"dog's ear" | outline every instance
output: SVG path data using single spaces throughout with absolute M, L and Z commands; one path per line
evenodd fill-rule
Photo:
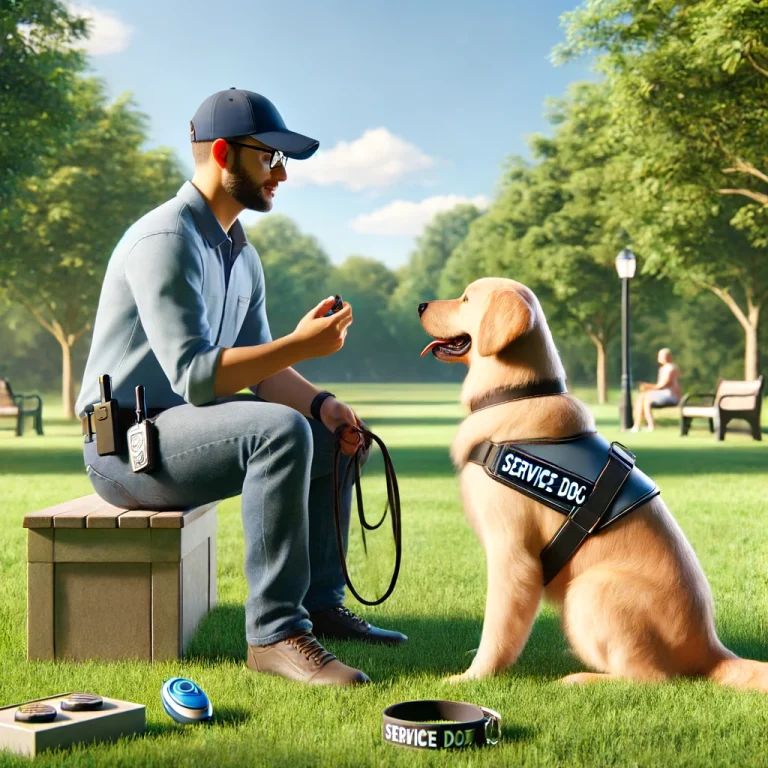
M 527 333 L 533 328 L 534 320 L 534 310 L 521 294 L 514 290 L 504 289 L 494 291 L 489 295 L 485 312 L 481 320 L 479 328 L 478 351 L 481 356 L 491 356 L 497 354 L 512 343 L 516 339 Z

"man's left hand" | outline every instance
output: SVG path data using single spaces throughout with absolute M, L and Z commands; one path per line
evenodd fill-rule
M 363 443 L 363 438 L 353 427 L 365 426 L 349 406 L 333 397 L 327 397 L 322 403 L 320 409 L 321 422 L 333 433 L 340 427 L 346 426 L 348 428 L 342 436 L 340 443 L 341 450 L 344 455 L 353 456 Z

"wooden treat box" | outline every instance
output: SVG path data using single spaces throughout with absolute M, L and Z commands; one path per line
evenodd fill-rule
M 27 530 L 27 655 L 29 660 L 141 659 L 159 661 L 182 657 L 199 623 L 216 604 L 216 503 L 180 511 L 129 511 L 113 506 L 94 494 L 25 515 L 23 525 Z
M 103 697 L 103 706 L 100 710 L 74 712 L 60 710 L 60 702 L 70 694 L 66 693 L 33 701 L 52 706 L 58 710 L 56 719 L 49 723 L 22 723 L 14 720 L 14 715 L 19 706 L 32 702 L 25 702 L 0 708 L 0 750 L 7 750 L 25 756 L 35 756 L 47 749 L 64 748 L 76 743 L 109 742 L 124 736 L 144 733 L 146 728 L 145 706 L 139 704 Z

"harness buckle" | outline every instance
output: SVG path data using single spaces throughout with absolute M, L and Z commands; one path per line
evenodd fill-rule
M 628 468 L 634 467 L 636 460 L 636 456 L 628 448 L 617 441 L 612 442 L 608 453 L 620 461 Z
M 498 744 L 501 738 L 501 717 L 499 713 L 486 707 L 480 707 L 486 717 L 485 722 L 485 735 L 486 743 L 493 745 Z
M 587 507 L 589 500 L 583 505 L 573 507 L 568 515 L 567 520 L 580 529 L 585 535 L 591 534 L 596 528 L 600 521 L 599 516 L 594 515 Z M 589 528 L 585 528 L 579 521 L 577 518 L 578 513 L 585 511 L 592 517 L 594 521 Z

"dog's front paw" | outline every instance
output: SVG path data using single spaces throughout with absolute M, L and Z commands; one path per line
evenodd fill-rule
M 445 681 L 453 684 L 460 683 L 464 683 L 481 679 L 490 676 L 490 674 L 479 669 L 474 669 L 470 667 L 463 673 L 445 678 Z

